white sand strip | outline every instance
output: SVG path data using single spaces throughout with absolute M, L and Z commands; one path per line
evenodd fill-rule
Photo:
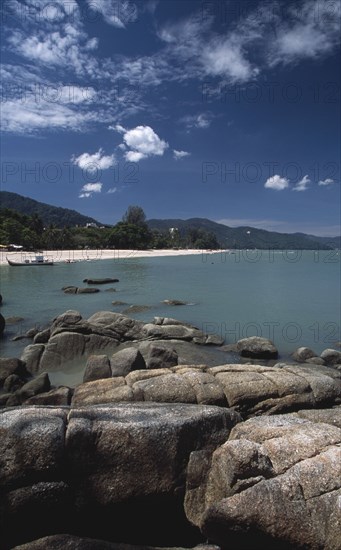
M 57 250 L 41 251 L 45 258 L 52 259 L 57 263 L 67 263 L 81 261 L 90 261 L 108 259 L 121 260 L 131 258 L 160 257 L 174 256 L 203 255 L 217 253 L 222 251 L 190 249 L 164 249 L 158 250 L 154 249 L 146 250 L 127 250 L 107 249 L 89 250 Z M 0 265 L 8 265 L 7 261 L 7 257 L 15 261 L 23 261 L 25 257 L 32 257 L 36 253 L 12 252 L 0 251 Z

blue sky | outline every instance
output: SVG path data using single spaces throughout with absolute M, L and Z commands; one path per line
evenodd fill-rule
M 115 224 L 131 204 L 142 206 L 148 218 L 176 218 L 205 217 L 232 226 L 249 225 L 282 232 L 303 232 L 329 236 L 337 235 L 340 230 L 340 0 L 258 1 L 209 1 L 29 0 L 4 0 L 2 7 L 1 127 L 1 189 L 11 191 L 51 204 L 75 209 L 104 223 Z

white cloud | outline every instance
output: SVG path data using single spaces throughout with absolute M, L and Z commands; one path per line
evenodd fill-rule
M 278 175 L 273 175 L 275 176 L 270 177 L 265 183 L 264 187 L 266 188 L 275 190 L 280 191 L 285 189 L 289 187 L 289 182 L 287 178 L 282 177 Z
M 89 172 L 95 172 L 98 170 L 104 170 L 108 169 L 116 163 L 115 156 L 114 154 L 110 155 L 103 155 L 103 150 L 100 148 L 95 154 L 83 153 L 77 157 L 73 156 L 71 160 L 74 164 L 80 168 Z
M 334 180 L 330 178 L 326 178 L 325 180 L 320 180 L 318 183 L 319 186 L 328 186 L 334 184 L 335 182 Z
M 98 42 L 98 38 L 93 38 L 89 40 L 85 32 L 83 32 L 78 23 L 65 23 L 49 31 L 42 29 L 33 28 L 31 35 L 27 36 L 22 32 L 17 30 L 12 31 L 9 37 L 8 41 L 14 51 L 32 62 L 36 62 L 44 66 L 59 66 L 74 70 L 77 74 L 82 76 L 89 75 L 96 76 L 100 70 L 97 60 L 88 53 L 97 48 Z
M 202 59 L 205 71 L 208 75 L 225 77 L 232 82 L 246 82 L 258 75 L 259 69 L 252 66 L 250 62 L 246 59 L 245 54 L 242 50 L 242 38 L 237 40 L 235 36 L 225 39 L 219 38 L 208 44 L 204 49 L 202 55 Z
M 24 101 L 19 98 L 4 102 L 1 107 L 1 116 L 2 130 L 11 133 L 26 134 L 30 135 L 43 130 L 49 131 L 54 129 L 79 131 L 85 127 L 87 123 L 93 120 L 95 115 L 92 113 L 86 113 L 73 109 L 69 106 L 36 101 L 34 97 L 28 96 Z
M 126 130 L 118 124 L 115 129 L 121 134 L 124 130 L 123 139 L 124 143 L 129 150 L 124 154 L 127 161 L 136 162 L 151 156 L 162 156 L 168 147 L 167 143 L 159 138 L 159 137 L 150 126 L 138 126 L 130 130 Z
M 289 7 L 287 11 L 287 17 L 277 21 L 276 34 L 275 40 L 270 43 L 270 60 L 272 65 L 279 63 L 286 64 L 296 62 L 305 58 L 319 58 L 332 51 L 340 42 L 340 8 L 341 4 L 338 2 L 320 2 L 313 0 L 307 0 L 300 5 Z
M 79 198 L 87 198 L 91 197 L 93 193 L 101 193 L 103 183 L 86 183 L 81 189 L 81 193 L 79 194 Z
M 188 156 L 190 156 L 190 153 L 185 151 L 183 151 L 173 150 L 173 155 L 175 159 L 175 160 L 179 160 Z
M 144 154 L 140 152 L 134 151 L 127 151 L 125 154 L 125 159 L 129 162 L 138 162 L 143 159 L 147 158 L 147 155 Z
M 197 128 L 198 129 L 205 129 L 210 127 L 213 118 L 211 113 L 200 113 L 196 115 L 190 115 L 186 116 L 181 119 L 180 118 L 180 122 L 185 124 L 187 129 Z
M 108 128 L 108 129 L 116 131 L 123 134 L 127 132 L 127 128 L 126 130 L 122 125 L 118 124 L 114 125 L 116 126 L 110 125 Z
M 56 96 L 60 101 L 62 103 L 71 103 L 76 104 L 93 101 L 96 97 L 96 90 L 92 87 L 83 87 L 72 85 L 65 86 L 64 84 L 60 86 L 56 86 L 55 90 L 56 92 Z
M 108 0 L 86 0 L 90 9 L 101 14 L 106 22 L 107 23 L 118 28 L 124 28 L 129 23 L 134 22 L 137 18 L 138 12 L 136 3 L 125 0 L 114 0 L 116 1 Z
M 113 187 L 113 188 L 108 189 L 107 193 L 109 194 L 113 194 L 117 192 L 118 191 L 117 187 Z
M 305 191 L 308 189 L 308 185 L 312 182 L 311 181 L 308 176 L 309 175 L 305 175 L 295 186 L 295 187 L 291 190 L 301 192 L 301 191 Z

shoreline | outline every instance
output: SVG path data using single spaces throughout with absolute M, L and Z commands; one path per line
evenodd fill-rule
M 221 250 L 182 249 L 161 249 L 139 250 L 115 249 L 100 249 L 74 250 L 56 250 L 42 251 L 45 257 L 49 259 L 53 259 L 54 263 L 72 263 L 82 261 L 109 260 L 110 259 L 116 260 L 134 258 L 163 257 L 182 256 L 205 254 L 210 254 L 221 253 Z M 8 265 L 6 257 L 18 261 L 22 260 L 24 256 L 34 256 L 37 252 L 16 252 L 0 251 L 0 265 Z

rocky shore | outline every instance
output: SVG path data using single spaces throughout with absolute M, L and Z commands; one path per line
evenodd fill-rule
M 208 356 L 205 350 L 224 350 L 224 342 L 218 337 L 171 318 L 155 317 L 152 323 L 144 323 L 119 313 L 99 312 L 85 320 L 77 311 L 67 311 L 55 319 L 49 328 L 33 336 L 33 343 L 26 347 L 21 358 L 0 358 L 0 516 L 1 548 L 31 550 L 50 548 L 129 550 L 135 548 L 234 548 L 251 550 L 260 548 L 340 550 L 341 508 L 341 352 L 328 349 L 319 356 L 307 348 L 296 349 L 290 362 L 282 362 L 274 343 L 261 338 L 247 338 L 226 350 L 235 354 L 235 362 L 211 366 L 204 361 Z M 82 380 L 75 386 L 52 386 L 53 372 L 70 369 L 75 360 L 80 360 Z

